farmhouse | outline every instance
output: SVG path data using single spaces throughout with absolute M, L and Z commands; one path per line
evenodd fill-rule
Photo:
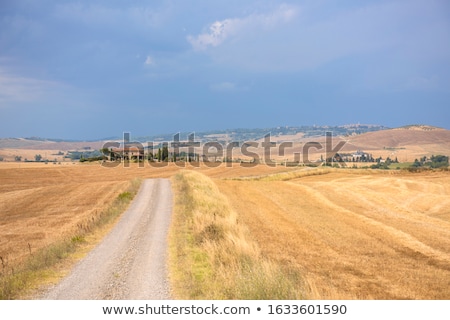
M 342 160 L 341 159 L 346 162 L 374 162 L 373 155 L 360 150 L 359 150 L 355 152 L 350 154 L 340 154 L 340 159 L 338 160 Z
M 128 146 L 126 145 L 122 148 L 111 148 L 110 151 L 110 156 L 111 160 L 121 159 L 124 160 L 144 160 L 144 150 L 142 147 L 132 146 Z
M 372 154 L 369 154 L 360 150 L 357 151 L 351 155 L 351 161 L 354 162 L 371 162 L 373 161 L 373 157 Z

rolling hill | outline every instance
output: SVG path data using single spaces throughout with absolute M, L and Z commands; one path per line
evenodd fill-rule
M 445 146 L 450 149 L 450 130 L 427 126 L 410 126 L 399 128 L 366 133 L 352 137 L 347 141 L 356 146 L 365 148 L 369 150 L 373 149 L 392 148 L 399 148 L 411 146 L 426 145 L 440 145 Z
M 440 154 L 445 155 L 450 155 L 450 130 L 426 125 L 413 125 L 392 129 L 376 125 L 348 125 L 335 127 L 325 126 L 282 127 L 262 129 L 238 129 L 225 131 L 195 133 L 195 141 L 201 142 L 201 147 L 196 149 L 196 153 L 203 153 L 202 147 L 204 143 L 213 141 L 221 143 L 224 147 L 227 143 L 237 141 L 241 146 L 243 142 L 254 141 L 258 142 L 260 147 L 255 152 L 261 154 L 263 138 L 267 133 L 271 132 L 271 141 L 277 143 L 277 147 L 283 142 L 293 142 L 293 147 L 286 149 L 286 155 L 272 155 L 278 159 L 293 158 L 295 153 L 300 153 L 307 142 L 318 142 L 324 145 L 325 141 L 325 132 L 333 132 L 333 147 L 341 141 L 345 141 L 345 146 L 339 151 L 347 153 L 362 150 L 370 153 L 377 157 L 395 157 L 404 162 L 413 162 L 415 158 Z M 22 138 L 0 139 L 0 159 L 12 162 L 17 154 L 23 158 L 33 159 L 35 154 L 53 155 L 59 151 L 65 152 L 76 150 L 99 150 L 107 140 L 89 141 L 67 141 L 58 139 Z M 155 141 L 155 145 L 164 141 L 173 142 L 173 135 L 155 136 L 148 140 L 136 138 L 136 140 L 143 142 L 148 141 Z M 314 148 L 309 151 L 318 158 L 322 150 L 316 150 Z M 181 134 L 181 140 L 187 140 L 187 135 Z M 243 156 L 238 151 L 236 157 Z M 113 140 L 121 142 L 119 138 Z

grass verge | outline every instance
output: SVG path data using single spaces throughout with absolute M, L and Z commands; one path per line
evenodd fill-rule
M 86 237 L 106 225 L 114 221 L 121 213 L 125 211 L 139 189 L 141 181 L 137 179 L 131 181 L 127 190 L 118 195 L 109 207 L 91 219 L 79 223 L 77 232 L 71 236 L 67 238 L 52 244 L 30 255 L 28 259 L 15 267 L 11 267 L 1 258 L 0 281 L 0 299 L 5 300 L 15 299 L 22 296 L 29 289 L 34 287 L 50 278 L 55 277 L 56 272 L 54 269 L 56 265 L 75 253 L 83 246 L 86 245 Z
M 173 220 L 169 235 L 169 261 L 172 287 L 176 299 L 237 299 L 248 300 L 305 299 L 304 283 L 299 273 L 285 266 L 279 266 L 263 257 L 256 243 L 250 241 L 245 227 L 240 223 L 236 214 L 231 208 L 226 197 L 221 193 L 211 179 L 199 173 L 191 171 L 182 171 L 172 178 L 173 187 L 175 191 L 175 204 Z

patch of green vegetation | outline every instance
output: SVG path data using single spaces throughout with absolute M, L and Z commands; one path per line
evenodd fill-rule
M 406 162 L 402 163 L 394 163 L 390 164 L 389 169 L 395 170 L 399 170 L 404 169 L 409 167 L 414 163 L 410 162 Z
M 384 150 L 394 151 L 399 150 L 404 150 L 407 148 L 401 147 L 384 147 Z
M 85 243 L 86 241 L 85 236 L 83 235 L 76 235 L 72 237 L 71 240 L 72 243 L 77 244 Z
M 449 158 L 448 156 L 440 155 L 434 155 L 429 158 L 425 156 L 419 159 L 415 159 L 414 163 L 408 168 L 412 169 L 444 169 L 449 167 Z
M 130 192 L 126 191 L 127 192 L 124 192 L 118 195 L 117 199 L 120 201 L 127 201 L 131 199 L 132 198 L 132 194 Z

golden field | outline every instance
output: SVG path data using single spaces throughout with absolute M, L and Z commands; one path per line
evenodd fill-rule
M 450 299 L 450 172 L 407 173 L 398 171 L 379 172 L 347 169 L 325 170 L 260 166 L 247 168 L 235 163 L 231 169 L 223 164 L 215 169 L 202 165 L 199 169 L 187 164 L 185 169 L 196 171 L 208 178 L 220 194 L 224 206 L 231 208 L 230 215 L 261 260 L 273 266 L 293 270 L 302 276 L 302 283 L 306 283 L 306 298 L 315 299 Z M 97 164 L 65 164 L 0 163 L 0 255 L 11 266 L 38 250 L 62 238 L 70 236 L 107 206 L 136 178 L 174 177 L 182 168 L 171 163 L 163 168 L 145 167 L 140 169 L 135 163 L 128 167 L 105 168 Z
M 101 211 L 110 205 L 117 196 L 126 189 L 130 181 L 136 178 L 147 178 L 170 177 L 182 168 L 182 164 L 177 166 L 171 163 L 165 167 L 159 168 L 151 167 L 147 164 L 143 168 L 131 163 L 129 167 L 120 166 L 113 168 L 102 167 L 99 163 L 91 164 L 68 163 L 56 164 L 8 162 L 0 162 L 0 256 L 12 266 L 23 258 L 28 256 L 39 249 L 67 236 L 71 236 L 91 220 L 96 218 Z M 204 172 L 213 177 L 228 177 L 285 171 L 285 168 L 272 168 L 268 167 L 250 168 L 243 168 L 238 166 L 234 168 L 209 168 L 204 166 L 197 168 L 186 164 L 187 168 Z
M 316 299 L 450 299 L 450 173 L 446 172 L 413 174 L 399 173 L 371 173 L 367 171 L 343 170 L 324 174 L 290 179 L 286 179 L 286 175 L 280 175 L 281 182 L 274 177 L 268 181 L 215 181 L 222 193 L 226 195 L 241 220 L 250 230 L 251 238 L 256 240 L 264 255 L 280 264 L 299 269 L 309 286 L 311 298 Z

